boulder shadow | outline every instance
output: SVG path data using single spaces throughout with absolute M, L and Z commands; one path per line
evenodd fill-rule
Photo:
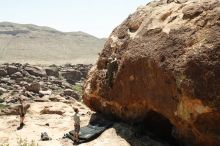
M 123 122 L 119 122 L 114 124 L 113 128 L 115 128 L 117 134 L 128 142 L 130 145 L 135 146 L 181 146 L 180 142 L 173 136 L 173 134 L 175 127 L 171 124 L 169 120 L 162 115 L 156 112 L 152 111 L 150 111 L 147 116 L 146 116 L 142 122 L 132 123 L 128 124 Z

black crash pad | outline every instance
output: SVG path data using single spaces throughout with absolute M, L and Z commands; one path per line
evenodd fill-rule
M 82 143 L 90 141 L 96 138 L 103 132 L 107 129 L 111 127 L 113 124 L 113 122 L 111 121 L 106 120 L 102 118 L 97 118 L 97 119 L 92 121 L 86 126 L 80 128 L 79 137 L 79 141 L 80 139 L 79 143 Z M 73 136 L 74 130 L 71 131 L 67 134 L 65 135 L 66 137 L 71 139 L 72 140 L 73 140 Z

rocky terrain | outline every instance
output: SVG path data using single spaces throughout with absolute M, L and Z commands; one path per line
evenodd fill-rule
M 0 87 L 1 102 L 5 102 L 10 103 L 16 102 L 17 97 L 22 95 L 29 99 L 36 101 L 49 101 L 60 100 L 61 96 L 64 96 L 69 99 L 73 99 L 80 100 L 80 96 L 82 91 L 81 86 L 82 82 L 86 76 L 89 69 L 90 69 L 91 65 L 85 65 L 81 64 L 75 65 L 67 64 L 63 66 L 59 66 L 53 65 L 46 67 L 32 66 L 28 64 L 23 64 L 16 63 L 12 64 L 4 64 L 0 66 Z
M 79 63 L 88 64 L 93 63 L 96 61 L 98 54 L 103 47 L 105 39 L 100 39 L 88 34 L 81 32 L 61 32 L 54 29 L 48 27 L 44 27 L 30 24 L 19 24 L 7 22 L 2 22 L 0 25 L 0 63 L 6 63 L 4 62 L 12 63 L 14 62 L 25 63 L 27 62 L 31 64 L 45 64 L 49 65 L 53 63 L 58 64 L 72 63 L 76 64 Z
M 81 126 L 85 126 L 95 114 L 90 109 L 81 102 L 82 84 L 91 65 L 85 65 L 81 64 L 73 65 L 69 64 L 58 66 L 54 65 L 48 66 L 35 66 L 27 64 L 11 63 L 13 64 L 2 64 L 0 67 L 0 140 L 0 146 L 72 146 L 73 142 L 68 139 L 63 139 L 64 134 L 72 130 L 74 125 L 73 116 L 74 112 L 73 108 L 77 107 L 80 112 Z M 82 146 L 101 146 L 105 145 L 138 146 L 154 145 L 155 146 L 170 146 L 166 141 L 159 140 L 152 136 L 142 134 L 139 126 L 133 126 L 117 121 L 113 126 L 107 130 L 100 136 L 96 139 L 90 142 L 79 144 Z M 17 111 L 18 101 L 18 97 L 22 97 L 25 101 L 31 105 L 27 113 L 25 120 L 25 125 L 21 130 L 17 130 L 19 123 L 19 116 Z M 45 141 L 41 140 L 41 132 L 46 132 L 53 140 Z
M 209 145 L 216 146 L 220 146 L 220 127 L 218 124 L 220 121 L 220 44 L 220 4 L 219 0 L 160 0 L 151 2 L 145 6 L 139 7 L 135 13 L 130 15 L 124 22 L 114 29 L 112 33 L 106 42 L 104 47 L 97 62 L 91 69 L 87 80 L 84 86 L 84 90 L 83 99 L 85 104 L 95 111 L 114 116 L 127 122 L 141 123 L 146 128 L 142 131 L 149 130 L 165 139 L 171 140 L 176 139 L 178 143 L 190 146 L 205 146 Z M 112 83 L 112 88 L 108 83 L 109 73 L 108 66 L 110 57 L 117 59 L 118 68 L 112 71 L 113 78 Z

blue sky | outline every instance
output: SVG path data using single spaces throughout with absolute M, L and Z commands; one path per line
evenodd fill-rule
M 135 11 L 138 6 L 147 4 L 151 0 L 0 0 L 0 21 L 7 21 L 19 23 L 29 23 L 38 25 L 47 26 L 63 31 L 83 31 L 98 37 L 108 37 L 112 30 L 118 25 L 131 13 Z

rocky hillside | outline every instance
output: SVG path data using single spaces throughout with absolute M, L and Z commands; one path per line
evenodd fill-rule
M 64 33 L 48 27 L 44 27 L 28 24 L 18 24 L 6 22 L 2 22 L 0 25 L 0 62 L 4 63 L 5 62 L 15 62 L 26 63 L 26 62 L 34 64 L 50 64 L 54 63 L 58 64 L 71 63 L 94 63 L 100 51 L 103 47 L 105 39 L 100 39 L 90 35 L 83 32 L 74 32 Z
M 138 122 L 142 122 L 146 129 L 158 134 L 165 138 L 169 137 L 177 139 L 181 143 L 191 146 L 197 145 L 204 146 L 210 145 L 215 146 L 220 146 L 220 127 L 218 124 L 220 120 L 220 37 L 220 2 L 217 0 L 161 0 L 151 2 L 145 6 L 139 7 L 135 13 L 131 15 L 120 25 L 114 29 L 107 41 L 97 62 L 90 71 L 86 84 L 83 98 L 85 103 L 93 110 L 113 115 L 125 121 Z M 107 67 L 109 57 L 117 58 L 118 68 L 108 70 Z M 114 79 L 109 79 L 111 74 Z M 111 80 L 112 87 L 108 84 Z

